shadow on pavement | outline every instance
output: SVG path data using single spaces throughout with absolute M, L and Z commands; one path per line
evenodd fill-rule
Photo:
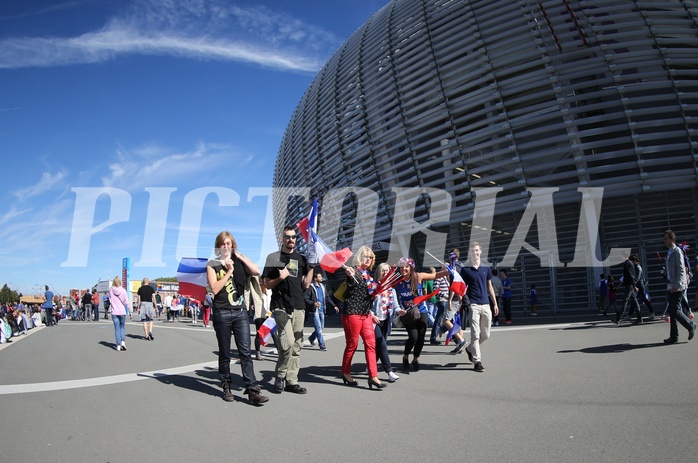
M 640 349 L 668 346 L 662 342 L 658 342 L 656 343 L 634 344 L 616 344 L 601 346 L 590 347 L 577 350 L 563 350 L 557 352 L 559 353 L 573 353 L 577 352 L 595 354 L 617 353 Z
M 217 397 L 222 397 L 221 388 L 217 386 L 219 383 L 217 371 L 212 369 L 204 369 L 193 372 L 199 377 L 194 377 L 186 375 L 170 375 L 157 373 L 150 375 L 140 374 L 137 376 L 143 376 L 155 379 L 166 385 L 170 385 Z M 233 384 L 242 380 L 239 378 L 233 378 Z

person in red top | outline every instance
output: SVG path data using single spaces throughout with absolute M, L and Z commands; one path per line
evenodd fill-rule
M 94 321 L 98 321 L 99 319 L 99 308 L 100 300 L 99 295 L 96 289 L 93 289 L 92 298 L 93 317 Z M 85 316 L 89 316 L 89 313 L 88 315 Z

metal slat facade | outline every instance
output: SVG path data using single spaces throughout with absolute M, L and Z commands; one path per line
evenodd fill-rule
M 413 212 L 396 203 L 396 189 L 418 187 L 442 190 L 451 195 L 450 220 L 439 224 L 439 231 L 448 233 L 447 246 L 465 249 L 474 232 L 477 189 L 498 187 L 488 249 L 484 250 L 490 262 L 499 266 L 507 252 L 535 188 L 555 188 L 553 224 L 538 217 L 525 239 L 535 250 L 555 232 L 561 263 L 553 268 L 541 264 L 541 259 L 523 247 L 508 272 L 517 290 L 513 310 L 523 309 L 531 282 L 537 284 L 542 306 L 559 310 L 593 306 L 599 272 L 620 273 L 618 269 L 569 266 L 579 249 L 581 188 L 604 187 L 599 228 L 600 261 L 611 248 L 631 247 L 656 282 L 662 230 L 672 228 L 694 248 L 696 244 L 698 179 L 698 1 L 559 0 L 394 0 L 381 9 L 351 36 L 320 71 L 295 110 L 279 148 L 273 186 L 285 188 L 273 198 L 274 222 L 278 230 L 308 214 L 309 202 L 300 196 L 289 198 L 288 190 L 321 198 L 320 234 L 330 245 L 359 247 L 367 234 L 357 232 L 357 225 L 374 227 L 373 242 L 386 243 L 412 220 L 427 220 L 444 202 L 428 195 L 418 201 Z M 332 203 L 321 201 L 329 192 L 348 187 L 367 188 L 377 194 L 377 201 L 365 203 L 353 193 Z M 409 253 L 422 262 L 426 237 L 417 232 L 409 242 Z M 338 215 L 337 235 L 323 236 L 323 215 Z M 361 212 L 375 215 L 375 224 L 356 224 Z

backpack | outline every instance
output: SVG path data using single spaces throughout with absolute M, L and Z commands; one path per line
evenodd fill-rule
M 693 274 L 691 270 L 691 267 L 690 262 L 687 256 L 688 245 L 687 247 L 685 243 L 677 247 L 681 250 L 681 253 L 683 258 L 683 262 L 689 282 L 693 280 Z
M 7 322 L 3 317 L 2 320 L 2 337 L 5 342 L 10 339 L 13 335 L 13 331 L 11 326 Z

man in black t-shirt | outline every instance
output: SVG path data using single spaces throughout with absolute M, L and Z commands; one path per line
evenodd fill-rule
M 305 309 L 304 292 L 312 283 L 313 268 L 308 266 L 306 258 L 295 251 L 297 236 L 294 228 L 286 226 L 282 235 L 282 246 L 281 250 L 268 255 L 262 275 L 266 287 L 272 290 L 271 303 L 271 309 L 276 322 L 279 339 L 278 354 L 274 387 L 278 393 L 285 391 L 301 394 L 306 394 L 306 389 L 298 384 L 298 375 L 300 367 L 300 353 L 303 342 L 303 328 L 305 316 Z
M 139 288 L 137 293 L 138 297 L 138 306 L 139 318 L 143 323 L 144 335 L 144 339 L 149 340 L 155 340 L 152 332 L 153 326 L 153 321 L 156 316 L 155 308 L 153 302 L 153 297 L 156 291 L 152 286 L 150 286 L 148 278 L 143 278 L 141 287 Z

